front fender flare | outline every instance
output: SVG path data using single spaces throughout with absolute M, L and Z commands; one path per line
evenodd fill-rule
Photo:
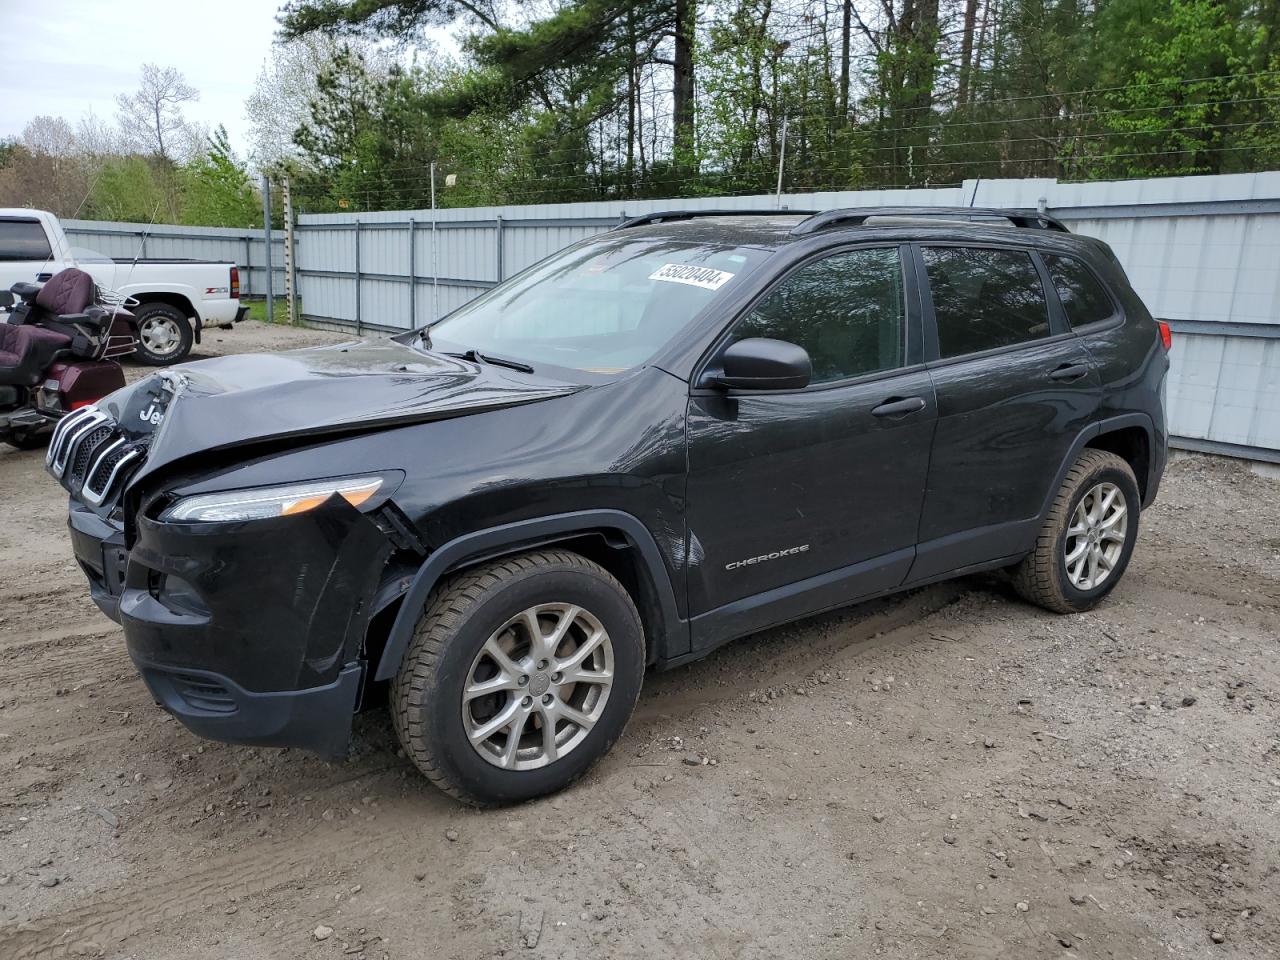
M 618 531 L 633 545 L 647 570 L 656 592 L 663 622 L 658 627 L 660 648 L 669 655 L 688 651 L 689 624 L 680 617 L 673 585 L 653 535 L 635 516 L 621 511 L 601 509 L 574 512 L 514 522 L 466 534 L 446 543 L 432 552 L 417 572 L 405 594 L 390 630 L 375 675 L 377 681 L 390 680 L 396 675 L 426 601 L 435 585 L 445 574 L 470 560 L 492 555 L 506 547 L 517 547 L 578 534 L 602 531 Z

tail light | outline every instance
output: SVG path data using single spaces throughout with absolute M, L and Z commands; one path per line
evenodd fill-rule
M 1172 332 L 1168 321 L 1158 320 L 1156 322 L 1159 329 L 1160 337 L 1163 346 L 1166 351 L 1170 350 L 1172 345 Z
M 233 265 L 230 269 L 230 277 L 229 286 L 231 299 L 239 299 L 240 293 L 240 279 L 238 267 Z

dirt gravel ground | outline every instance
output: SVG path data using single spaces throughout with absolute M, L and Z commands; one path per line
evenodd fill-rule
M 304 753 L 202 743 L 155 707 L 128 660 L 119 629 L 96 611 L 70 558 L 61 491 L 43 472 L 41 454 L 6 451 L 0 467 L 0 957 L 263 958 L 695 958 L 1274 957 L 1280 945 L 1280 485 L 1234 462 L 1189 456 L 1171 465 L 1158 503 L 1146 514 L 1132 567 L 1110 600 L 1091 614 L 1060 618 L 1018 602 L 998 578 L 967 579 L 756 635 L 688 668 L 648 676 L 637 714 L 615 751 L 566 794 L 507 810 L 475 812 L 440 796 L 399 757 L 385 712 L 360 717 L 350 760 L 331 764 Z M 200 352 L 270 349 L 335 338 L 249 323 L 211 336 Z

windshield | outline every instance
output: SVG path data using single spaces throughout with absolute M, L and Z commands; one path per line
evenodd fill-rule
M 543 363 L 595 373 L 614 374 L 647 362 L 711 300 L 744 280 L 743 274 L 769 256 L 768 250 L 640 237 L 621 231 L 566 249 L 450 314 L 426 330 L 432 349 L 448 352 L 475 351 L 534 364 Z

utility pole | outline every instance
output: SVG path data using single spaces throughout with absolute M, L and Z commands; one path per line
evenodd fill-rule
M 267 294 L 266 307 L 267 323 L 274 323 L 273 304 L 274 299 L 272 263 L 272 236 L 271 213 L 270 180 L 265 173 L 262 177 L 263 221 L 264 225 L 265 265 L 267 280 L 266 286 Z
M 292 204 L 290 180 L 287 173 L 283 179 L 282 190 L 285 238 L 284 244 L 285 290 L 288 321 L 291 325 L 296 325 L 300 322 L 297 315 L 296 302 L 297 296 L 295 266 L 296 266 L 295 245 L 296 239 Z

